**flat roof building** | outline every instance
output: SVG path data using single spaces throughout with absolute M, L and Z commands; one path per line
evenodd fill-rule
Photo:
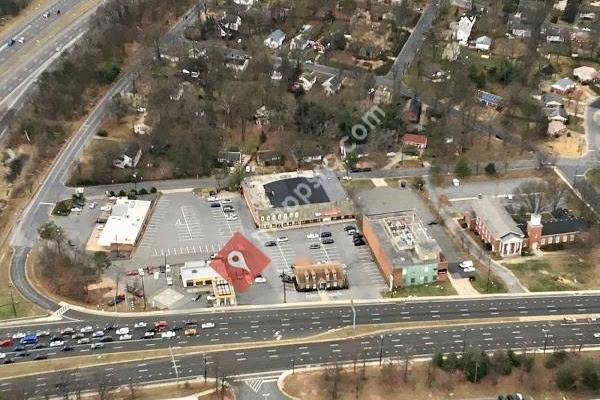
M 234 288 L 208 264 L 204 260 L 186 262 L 180 269 L 180 279 L 184 287 L 205 287 L 207 291 L 212 292 L 215 298 L 214 302 L 216 306 L 223 305 L 232 305 L 236 304 L 236 297 Z
M 132 251 L 140 236 L 148 216 L 151 205 L 151 201 L 141 200 L 132 200 L 121 198 L 116 200 L 112 208 L 111 214 L 107 219 L 104 227 L 98 241 L 99 245 L 108 250 L 112 250 L 128 252 Z
M 315 171 L 302 171 L 278 174 L 247 177 L 242 183 L 242 189 L 247 204 L 255 223 L 259 228 L 268 229 L 345 219 L 354 217 L 354 207 L 333 171 L 324 169 Z
M 382 274 L 391 287 L 411 286 L 440 281 L 447 279 L 447 262 L 437 242 L 429 236 L 421 221 L 414 210 L 366 215 L 363 218 L 363 231 L 365 238 L 373 253 Z

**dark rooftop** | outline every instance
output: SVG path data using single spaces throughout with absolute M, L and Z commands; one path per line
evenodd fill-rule
M 581 218 L 573 217 L 574 218 L 559 219 L 543 222 L 542 232 L 542 236 L 572 233 L 579 232 L 587 230 L 589 226 L 585 219 Z M 518 224 L 518 226 L 527 238 L 527 223 Z
M 293 205 L 300 205 L 331 202 L 329 198 L 318 178 L 295 177 L 271 182 L 264 185 L 265 193 L 273 207 L 283 207 Z M 289 204 L 291 199 L 294 199 L 293 204 Z

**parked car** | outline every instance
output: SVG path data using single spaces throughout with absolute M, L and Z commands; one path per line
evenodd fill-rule
M 309 239 L 317 239 L 319 238 L 319 234 L 315 233 L 310 233 L 306 235 L 306 238 Z
M 105 334 L 103 330 L 100 330 L 93 332 L 92 337 L 96 338 L 99 337 L 103 337 Z
M 232 202 L 232 200 L 230 199 L 221 199 L 220 202 L 222 204 L 231 204 Z
M 40 330 L 36 332 L 36 335 L 39 337 L 46 337 L 50 335 L 50 331 L 48 330 Z
M 62 340 L 54 340 L 56 341 L 51 341 L 49 345 L 51 347 L 59 347 L 64 345 L 64 341 Z
M 332 237 L 332 233 L 327 231 L 323 231 L 325 232 L 321 232 L 320 237 L 323 238 Z
M 89 344 L 91 342 L 90 338 L 82 338 L 77 341 L 77 344 Z
M 150 330 L 145 332 L 142 338 L 148 339 L 149 338 L 153 338 L 155 336 L 155 332 L 152 330 Z
M 76 333 L 71 336 L 71 339 L 79 339 L 84 337 L 84 334 L 82 333 Z
M 226 222 L 227 221 L 234 221 L 238 220 L 238 216 L 236 214 L 232 214 L 225 217 Z
M 185 336 L 195 336 L 197 332 L 196 328 L 189 328 L 185 330 L 184 333 Z
M 287 242 L 289 241 L 288 237 L 284 236 L 281 236 L 276 239 L 277 242 Z
M 313 243 L 309 245 L 309 249 L 319 249 L 321 247 L 320 244 L 316 243 Z
M 8 347 L 12 345 L 12 339 L 8 338 L 7 338 L 0 341 L 0 347 Z
M 104 343 L 108 342 L 112 342 L 113 340 L 114 339 L 110 336 L 105 336 L 100 339 L 100 342 Z
M 93 327 L 91 326 L 85 326 L 80 329 L 80 333 L 89 333 L 93 332 Z
M 351 225 L 346 226 L 344 227 L 344 231 L 356 230 L 356 227 Z
M 210 207 L 213 208 L 220 208 L 221 206 L 221 204 L 217 202 L 212 202 L 211 204 L 210 202 Z
M 121 327 L 116 330 L 115 334 L 120 335 L 124 335 L 129 334 L 129 328 L 127 327 Z
M 470 266 L 470 268 L 474 267 L 474 265 L 473 261 L 470 260 L 466 260 L 459 263 L 459 267 L 462 269 L 469 268 Z
M 176 333 L 170 330 L 169 330 L 161 333 L 161 338 L 172 338 L 176 336 Z
M 75 333 L 75 330 L 71 327 L 66 327 L 68 328 L 64 328 L 61 332 L 61 335 L 65 336 L 66 335 L 71 335 Z
M 142 321 L 138 322 L 134 324 L 134 328 L 145 328 L 147 327 L 147 323 Z
M 362 246 L 366 244 L 364 240 L 360 239 L 354 241 L 354 246 Z
M 122 334 L 124 335 L 120 335 L 119 338 L 120 341 L 129 340 L 133 339 L 131 334 Z
M 168 326 L 168 322 L 164 320 L 159 320 L 161 321 L 156 321 L 154 325 L 155 327 L 155 329 L 160 330 L 158 331 L 166 329 Z
M 335 242 L 334 239 L 330 238 L 326 238 L 322 240 L 322 243 L 325 244 L 333 244 Z
M 257 283 L 266 283 L 267 280 L 261 275 L 257 275 L 254 280 L 256 284 Z
M 94 343 L 90 345 L 90 347 L 93 351 L 95 349 L 100 349 L 104 347 L 104 344 L 102 343 Z
M 217 202 L 218 200 L 219 199 L 215 196 L 208 196 L 207 199 L 208 202 Z
M 23 332 L 18 332 L 12 335 L 12 339 L 21 339 L 25 337 L 27 335 Z
M 272 247 L 277 246 L 277 243 L 274 241 L 267 241 L 265 244 L 266 247 Z
M 216 327 L 214 322 L 205 322 L 201 324 L 201 328 L 204 329 L 208 329 Z

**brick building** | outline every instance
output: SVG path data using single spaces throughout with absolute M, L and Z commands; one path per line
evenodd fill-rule
M 416 214 L 413 210 L 367 215 L 363 216 L 363 231 L 365 238 L 373 253 L 381 273 L 391 287 L 411 286 L 446 280 L 448 271 L 448 263 L 436 241 L 430 237 Z

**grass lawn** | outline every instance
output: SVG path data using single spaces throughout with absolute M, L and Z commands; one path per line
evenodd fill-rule
M 374 188 L 374 186 L 373 182 L 369 179 L 354 179 L 349 181 L 345 180 L 341 180 L 342 185 L 345 189 L 349 190 L 354 189 L 369 189 Z
M 520 263 L 505 263 L 504 265 L 510 269 L 529 290 L 534 292 L 549 291 L 579 290 L 591 288 L 594 288 L 598 279 L 597 273 L 590 262 L 558 256 L 557 257 L 546 255 L 543 259 L 535 260 L 537 259 L 530 260 Z
M 507 293 L 508 291 L 506 287 L 503 282 L 499 279 L 492 273 L 490 274 L 489 287 L 487 281 L 487 271 L 481 273 L 478 269 L 476 276 L 476 280 L 471 282 L 472 286 L 480 293 L 484 294 Z
M 593 168 L 595 169 L 591 169 L 586 172 L 586 179 L 593 185 L 596 190 L 600 190 L 600 168 Z
M 389 298 L 397 298 L 413 296 L 419 297 L 430 296 L 445 296 L 457 294 L 449 281 L 444 281 L 416 286 L 399 288 L 389 291 L 384 292 L 382 296 Z

